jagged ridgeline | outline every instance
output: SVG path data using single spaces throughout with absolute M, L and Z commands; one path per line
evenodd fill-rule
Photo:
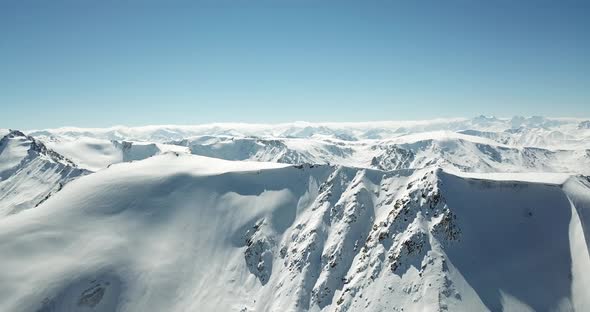
M 485 175 L 450 173 L 433 165 L 417 169 L 381 170 L 333 165 L 290 165 L 274 163 L 230 161 L 172 152 L 135 162 L 117 164 L 71 182 L 35 209 L 0 219 L 0 265 L 8 270 L 0 270 L 0 310 L 5 311 L 418 311 L 541 311 L 588 310 L 590 302 L 587 291 L 590 282 L 587 231 L 590 218 L 590 182 L 586 177 L 557 174 Z

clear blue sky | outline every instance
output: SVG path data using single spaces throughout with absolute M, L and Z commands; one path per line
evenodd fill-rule
M 91 126 L 163 124 L 190 124 L 212 122 L 354 121 L 468 117 L 480 114 L 504 116 L 515 115 L 577 116 L 590 118 L 590 1 L 339 1 L 274 0 L 264 1 L 128 1 L 54 0 L 50 1 L 0 0 L 0 128 L 40 128 L 64 126 Z

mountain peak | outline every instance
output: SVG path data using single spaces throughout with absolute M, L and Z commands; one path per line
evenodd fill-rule
M 28 157 L 32 157 L 34 155 L 42 155 L 47 157 L 55 162 L 62 163 L 71 167 L 76 168 L 77 166 L 74 162 L 62 155 L 50 149 L 42 142 L 38 140 L 31 136 L 29 136 L 22 132 L 22 131 L 11 129 L 9 133 L 1 140 L 5 141 L 18 138 L 24 141 L 19 145 L 23 148 L 28 148 Z M 0 149 L 0 154 L 2 151 Z
M 18 130 L 13 129 L 9 129 L 9 133 L 5 135 L 10 138 L 19 137 L 27 137 L 27 135 L 22 132 Z

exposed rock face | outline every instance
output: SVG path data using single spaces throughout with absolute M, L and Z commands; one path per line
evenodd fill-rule
M 97 275 L 80 278 L 50 297 L 46 297 L 41 304 L 40 308 L 35 311 L 40 312 L 80 311 L 99 311 L 101 312 L 115 311 L 119 304 L 119 299 L 123 289 L 120 279 L 115 275 L 108 273 L 102 273 Z
M 319 193 L 310 207 L 283 237 L 259 235 L 262 221 L 253 228 L 251 240 L 245 252 L 246 264 L 263 285 L 275 280 L 276 294 L 289 294 L 289 297 L 278 295 L 271 306 L 288 306 L 292 309 L 303 310 L 318 308 L 338 311 L 361 310 L 374 305 L 373 309 L 379 310 L 384 305 L 379 296 L 387 296 L 387 292 L 396 293 L 392 297 L 399 301 L 388 303 L 400 307 L 422 306 L 426 301 L 432 310 L 452 311 L 463 305 L 464 296 L 472 296 L 461 292 L 457 286 L 456 269 L 449 266 L 449 261 L 456 262 L 457 252 L 462 253 L 464 232 L 461 224 L 469 223 L 469 218 L 462 217 L 461 212 L 446 200 L 447 194 L 457 199 L 454 189 L 456 182 L 445 173 L 434 168 L 428 169 L 385 172 L 337 167 L 319 188 Z M 466 180 L 476 190 L 513 188 L 517 191 L 526 185 L 512 183 Z M 504 220 L 508 223 L 520 223 L 536 216 L 530 203 L 523 203 L 526 207 L 524 213 L 511 211 L 523 220 Z M 483 305 L 492 310 L 497 307 L 490 297 L 485 297 Z M 274 241 L 281 241 L 279 253 L 273 253 L 273 245 Z M 276 262 L 272 270 L 261 272 L 261 268 L 268 268 L 273 258 Z M 550 189 L 554 198 L 558 198 L 557 189 Z M 447 258 L 447 252 L 451 252 L 454 258 Z
M 262 285 L 266 284 L 272 273 L 273 256 L 274 242 L 269 241 L 269 238 L 264 235 L 264 229 L 260 228 L 264 226 L 264 219 L 261 220 L 250 229 L 247 232 L 245 236 L 245 243 L 247 247 L 244 254 L 245 261 L 249 271 L 258 278 Z
M 441 269 L 444 258 L 434 256 L 431 240 L 436 238 L 440 245 L 460 240 L 460 229 L 455 221 L 456 217 L 446 204 L 440 192 L 436 170 L 427 170 L 386 172 L 342 167 L 336 167 L 330 175 L 319 187 L 319 193 L 311 205 L 282 239 L 278 255 L 272 252 L 274 243 L 282 238 L 264 234 L 265 220 L 258 221 L 246 234 L 245 260 L 250 272 L 264 285 L 276 274 L 280 279 L 275 292 L 290 294 L 288 298 L 277 298 L 277 305 L 287 305 L 294 309 L 309 309 L 315 306 L 322 308 L 333 306 L 339 309 L 351 306 L 360 289 L 355 280 L 360 278 L 367 286 L 388 272 L 402 278 L 410 268 L 415 268 L 420 276 L 429 265 Z M 450 293 L 451 283 L 449 279 L 445 291 Z M 271 265 L 273 256 L 280 265 Z M 385 216 L 382 211 L 389 211 Z M 416 290 L 407 289 L 412 293 Z
M 412 164 L 415 159 L 415 154 L 410 150 L 405 149 L 394 145 L 389 145 L 382 147 L 383 151 L 378 155 L 374 157 L 371 162 L 371 166 L 383 170 L 392 170 L 412 168 Z

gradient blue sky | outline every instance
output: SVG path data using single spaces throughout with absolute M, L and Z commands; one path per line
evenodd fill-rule
M 286 0 L 264 1 L 62 1 L 0 0 L 0 128 L 40 128 L 66 126 L 93 126 L 163 124 L 190 124 L 212 122 L 359 121 L 466 117 L 482 114 L 502 116 L 533 115 L 590 117 L 590 1 L 324 1 Z

